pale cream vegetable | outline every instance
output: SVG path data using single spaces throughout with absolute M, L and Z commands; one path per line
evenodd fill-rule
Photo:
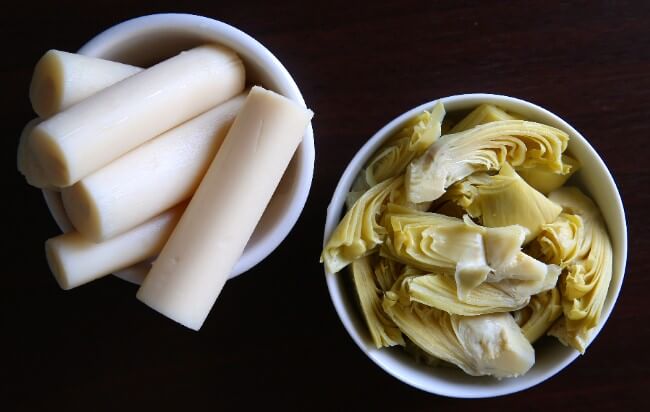
M 45 244 L 46 254 L 49 266 L 61 288 L 67 290 L 81 285 L 127 267 L 156 255 L 162 248 L 181 215 L 186 205 L 182 204 L 159 215 L 123 234 L 101 243 L 95 243 L 87 239 L 77 231 L 63 234 L 47 240 Z
M 253 87 L 183 216 L 153 266 L 137 294 L 138 299 L 168 317 L 197 331 L 203 323 L 271 198 L 300 141 L 313 113 L 284 97 L 260 87 Z
M 30 99 L 35 112 L 43 118 L 49 117 L 62 110 L 111 85 L 142 70 L 137 67 L 102 59 L 56 50 L 50 50 L 40 59 L 35 68 L 30 87 Z M 42 122 L 41 118 L 36 118 L 29 122 L 25 127 L 21 135 L 18 150 L 18 170 L 23 174 L 30 185 L 40 188 L 55 189 L 47 180 L 42 168 L 35 159 L 29 141 L 29 136 L 36 125 Z
M 41 119 L 39 118 L 35 118 L 30 121 L 26 124 L 21 132 L 18 145 L 17 152 L 17 170 L 27 178 L 27 172 L 30 166 L 32 160 L 30 157 L 30 153 L 28 153 L 28 137 L 35 126 L 40 123 Z
M 40 166 L 35 159 L 31 147 L 30 141 L 31 131 L 43 120 L 39 118 L 36 118 L 27 123 L 20 135 L 17 153 L 17 166 L 18 170 L 25 178 L 30 185 L 41 188 L 54 189 L 51 185 L 48 184 L 46 176 Z
M 138 67 L 73 53 L 56 50 L 48 50 L 36 64 L 30 86 L 29 96 L 34 110 L 40 117 L 47 118 L 63 110 L 101 90 L 142 70 Z
M 234 118 L 244 103 L 246 95 L 242 94 L 147 142 L 69 187 L 62 190 L 62 199 L 67 214 L 75 228 L 86 237 L 97 242 L 105 240 L 132 228 L 191 196 L 217 152 Z
M 117 277 L 137 285 L 140 285 L 150 270 L 152 265 L 151 259 L 149 259 L 131 266 L 120 270 L 113 274 Z
M 97 93 L 44 121 L 32 131 L 31 143 L 35 156 L 52 184 L 59 187 L 70 186 L 89 174 L 99 169 L 137 146 L 230 98 L 243 91 L 245 79 L 243 63 L 234 52 L 221 46 L 205 45 L 182 53 L 123 80 Z

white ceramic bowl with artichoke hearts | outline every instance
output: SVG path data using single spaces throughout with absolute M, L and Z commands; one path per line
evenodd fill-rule
M 326 281 L 333 304 L 344 326 L 352 338 L 365 354 L 388 373 L 408 384 L 431 393 L 458 398 L 481 398 L 498 396 L 512 393 L 532 387 L 555 375 L 580 355 L 576 350 L 562 345 L 557 339 L 548 337 L 534 344 L 536 359 L 535 364 L 525 375 L 515 378 L 498 380 L 492 377 L 472 377 L 457 368 L 434 368 L 417 363 L 412 357 L 399 347 L 378 349 L 374 346 L 350 284 L 346 279 L 347 270 L 337 274 L 326 273 Z M 447 113 L 470 110 L 485 102 L 522 115 L 527 119 L 556 127 L 568 133 L 570 137 L 568 149 L 581 164 L 581 169 L 566 183 L 582 188 L 598 205 L 606 222 L 613 248 L 613 274 L 598 327 L 592 336 L 592 342 L 604 325 L 611 313 L 622 285 L 627 253 L 627 233 L 625 217 L 621 199 L 613 179 L 603 161 L 582 135 L 558 116 L 536 105 L 516 98 L 489 94 L 467 94 L 440 98 Z M 346 196 L 360 170 L 389 137 L 399 130 L 406 121 L 426 110 L 431 110 L 437 99 L 412 109 L 394 119 L 380 130 L 359 150 L 343 173 L 328 207 L 324 238 L 326 242 L 343 216 Z M 584 356 L 589 356 L 588 348 Z
M 218 43 L 230 48 L 240 56 L 246 68 L 247 85 L 259 85 L 283 95 L 304 106 L 305 102 L 297 85 L 282 63 L 263 45 L 247 34 L 225 23 L 198 15 L 170 13 L 149 15 L 132 19 L 116 25 L 97 35 L 79 50 L 80 54 L 146 67 L 193 47 L 208 43 Z M 284 239 L 295 224 L 306 202 L 313 176 L 315 153 L 313 131 L 310 123 L 297 150 L 256 229 L 231 274 L 231 278 L 245 272 L 266 258 Z M 63 232 L 71 230 L 72 226 L 64 211 L 59 192 L 44 190 L 44 196 L 50 212 Z M 131 268 L 114 274 L 133 283 L 140 283 L 147 271 L 147 267 L 136 265 Z

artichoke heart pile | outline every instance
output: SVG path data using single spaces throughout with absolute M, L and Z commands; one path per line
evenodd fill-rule
M 596 204 L 578 189 L 564 184 L 581 166 L 567 150 L 569 135 L 561 130 L 529 120 L 490 104 L 481 104 L 463 118 L 448 116 L 441 102 L 409 121 L 380 147 L 357 176 L 346 201 L 346 213 L 325 244 L 321 258 L 330 277 L 347 267 L 370 338 L 377 348 L 398 346 L 429 366 L 452 364 L 471 376 L 489 375 L 500 379 L 519 376 L 527 372 L 535 362 L 533 343 L 547 334 L 583 353 L 596 330 L 612 274 L 612 248 L 604 221 Z

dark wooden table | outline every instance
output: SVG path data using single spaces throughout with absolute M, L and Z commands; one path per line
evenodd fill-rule
M 589 1 L 563 4 L 547 1 L 513 2 L 406 1 L 338 2 L 159 1 L 156 7 L 129 1 L 13 2 L 0 15 L 3 43 L 2 72 L 3 196 L 3 258 L 0 387 L 0 410 L 130 410 L 136 407 L 231 410 L 259 408 L 301 410 L 436 410 L 459 408 L 487 410 L 639 410 L 650 407 L 649 325 L 650 267 L 650 175 L 648 111 L 650 107 L 650 3 L 646 1 Z M 586 354 L 550 381 L 518 394 L 489 400 L 465 401 L 434 396 L 409 387 L 378 369 L 352 342 L 331 307 L 319 259 L 326 205 L 347 162 L 370 135 L 399 113 L 433 98 L 467 92 L 490 92 L 515 96 L 540 104 L 568 120 L 592 142 L 615 176 L 626 208 L 630 245 L 625 283 L 612 318 Z M 33 116 L 27 95 L 32 66 L 50 48 L 74 51 L 95 34 L 127 18 L 163 11 L 189 12 L 220 19 L 251 34 L 273 51 L 292 73 L 313 111 L 317 153 L 316 170 L 310 197 L 299 222 L 284 243 L 265 262 L 227 284 L 203 329 L 197 334 L 161 317 L 135 299 L 136 287 L 112 277 L 64 293 L 50 274 L 43 255 L 43 240 L 58 233 L 38 191 L 26 185 L 15 169 L 15 150 L 20 129 Z

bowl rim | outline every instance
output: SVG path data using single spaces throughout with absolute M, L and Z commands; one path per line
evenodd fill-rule
M 295 81 L 277 57 L 258 41 L 244 32 L 226 23 L 208 17 L 183 13 L 161 13 L 137 17 L 121 22 L 99 33 L 79 49 L 77 53 L 99 58 L 108 50 L 129 40 L 132 36 L 144 33 L 150 30 L 160 30 L 171 27 L 184 29 L 193 34 L 203 34 L 208 37 L 219 37 L 219 42 L 233 49 L 241 55 L 243 50 L 247 55 L 252 56 L 264 67 L 269 77 L 279 84 L 277 92 L 305 107 L 305 101 Z M 295 180 L 291 188 L 291 199 L 288 207 L 284 208 L 272 228 L 253 244 L 248 245 L 233 269 L 229 278 L 233 278 L 249 270 L 270 255 L 288 235 L 297 222 L 307 201 L 314 175 L 315 151 L 313 128 L 310 122 L 290 164 L 295 163 Z M 60 229 L 65 232 L 70 229 L 69 221 L 62 208 L 57 207 L 56 195 L 44 189 L 43 193 L 49 210 Z M 137 278 L 118 272 L 114 274 L 125 280 L 137 283 Z
M 356 153 L 345 169 L 336 187 L 328 207 L 323 240 L 323 248 L 340 220 L 346 195 L 361 168 L 378 149 L 383 142 L 408 120 L 425 110 L 429 110 L 440 100 L 446 107 L 452 107 L 449 111 L 470 109 L 484 102 L 514 106 L 536 113 L 540 117 L 546 116 L 551 119 L 573 139 L 577 140 L 605 173 L 609 192 L 615 193 L 616 222 L 605 221 L 610 232 L 615 228 L 622 233 L 619 246 L 621 257 L 619 265 L 613 260 L 613 274 L 605 304 L 601 314 L 600 322 L 593 334 L 589 343 L 593 342 L 609 318 L 620 292 L 625 274 L 625 268 L 627 256 L 627 228 L 625 214 L 621 198 L 612 175 L 602 159 L 584 136 L 559 116 L 531 102 L 505 95 L 482 93 L 469 93 L 444 97 L 427 102 L 410 109 L 394 118 L 372 135 Z M 579 351 L 565 347 L 565 354 L 543 372 L 530 379 L 523 380 L 518 378 L 499 381 L 508 384 L 488 389 L 461 384 L 444 382 L 425 382 L 412 373 L 394 369 L 392 360 L 388 361 L 377 354 L 387 349 L 377 349 L 362 336 L 366 331 L 359 331 L 355 326 L 351 315 L 362 318 L 360 314 L 350 315 L 344 305 L 346 291 L 339 276 L 328 272 L 324 269 L 326 282 L 329 294 L 338 316 L 344 327 L 357 345 L 372 361 L 389 374 L 409 385 L 433 394 L 459 398 L 483 398 L 501 396 L 521 391 L 539 384 L 558 373 L 579 356 Z M 365 328 L 365 322 L 361 318 L 361 323 Z M 613 276 L 617 273 L 621 274 L 617 277 Z

